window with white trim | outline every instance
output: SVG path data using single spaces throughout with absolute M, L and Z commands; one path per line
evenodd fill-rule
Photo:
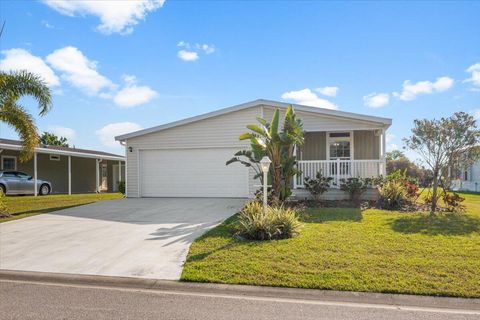
M 351 159 L 352 155 L 352 136 L 350 132 L 329 132 L 327 139 L 327 152 L 329 160 L 336 160 L 338 159 L 343 160 L 347 160 Z
M 7 156 L 5 155 L 1 157 L 1 169 L 4 170 L 9 170 L 16 171 L 17 169 L 17 157 L 15 156 Z

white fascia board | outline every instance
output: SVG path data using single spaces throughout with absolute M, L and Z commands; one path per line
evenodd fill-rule
M 69 156 L 73 156 L 85 158 L 90 158 L 108 160 L 125 161 L 125 157 L 119 156 L 111 156 L 105 155 L 95 154 L 80 152 L 76 152 L 64 150 L 60 150 L 41 148 L 37 147 L 34 152 L 45 154 L 51 154 Z M 0 144 L 0 149 L 15 150 L 21 151 L 22 147 L 17 145 L 4 144 Z

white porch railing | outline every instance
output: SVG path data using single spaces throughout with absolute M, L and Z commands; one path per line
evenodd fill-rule
M 341 179 L 352 178 L 350 177 L 370 178 L 385 174 L 386 167 L 385 160 L 381 159 L 375 159 L 371 160 L 299 160 L 297 166 L 302 173 L 298 175 L 294 178 L 294 188 L 304 188 L 304 181 L 306 177 L 314 178 L 319 170 L 323 176 L 332 177 L 333 179 L 331 183 L 331 187 L 339 187 Z

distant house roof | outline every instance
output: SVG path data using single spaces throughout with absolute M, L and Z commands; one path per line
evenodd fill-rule
M 295 110 L 320 114 L 337 117 L 354 120 L 366 121 L 368 122 L 377 123 L 387 128 L 392 124 L 392 119 L 347 112 L 341 111 L 309 106 L 294 104 L 262 99 L 258 99 L 253 101 L 221 109 L 211 112 L 192 117 L 169 123 L 141 130 L 126 134 L 120 135 L 115 137 L 116 140 L 123 141 L 127 139 L 155 132 L 190 123 L 221 115 L 257 106 L 270 106 L 276 108 L 285 109 L 290 105 L 294 106 Z
M 108 160 L 116 160 L 123 161 L 125 160 L 124 156 L 119 155 L 100 151 L 67 147 L 46 145 L 41 144 L 34 150 L 39 153 L 43 153 L 63 155 L 68 155 L 82 157 L 92 158 L 96 158 Z M 4 139 L 0 138 L 0 149 L 19 150 L 23 147 L 21 141 L 8 139 Z

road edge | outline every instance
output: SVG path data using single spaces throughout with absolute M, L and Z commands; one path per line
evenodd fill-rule
M 199 293 L 206 294 L 238 295 L 274 298 L 311 300 L 316 301 L 341 302 L 415 307 L 447 309 L 459 309 L 480 310 L 480 299 L 468 298 L 426 296 L 401 294 L 337 291 L 313 289 L 291 288 L 258 286 L 187 282 L 168 280 L 149 279 L 143 278 L 121 277 L 39 272 L 30 271 L 0 270 L 0 280 L 75 285 L 121 288 Z

